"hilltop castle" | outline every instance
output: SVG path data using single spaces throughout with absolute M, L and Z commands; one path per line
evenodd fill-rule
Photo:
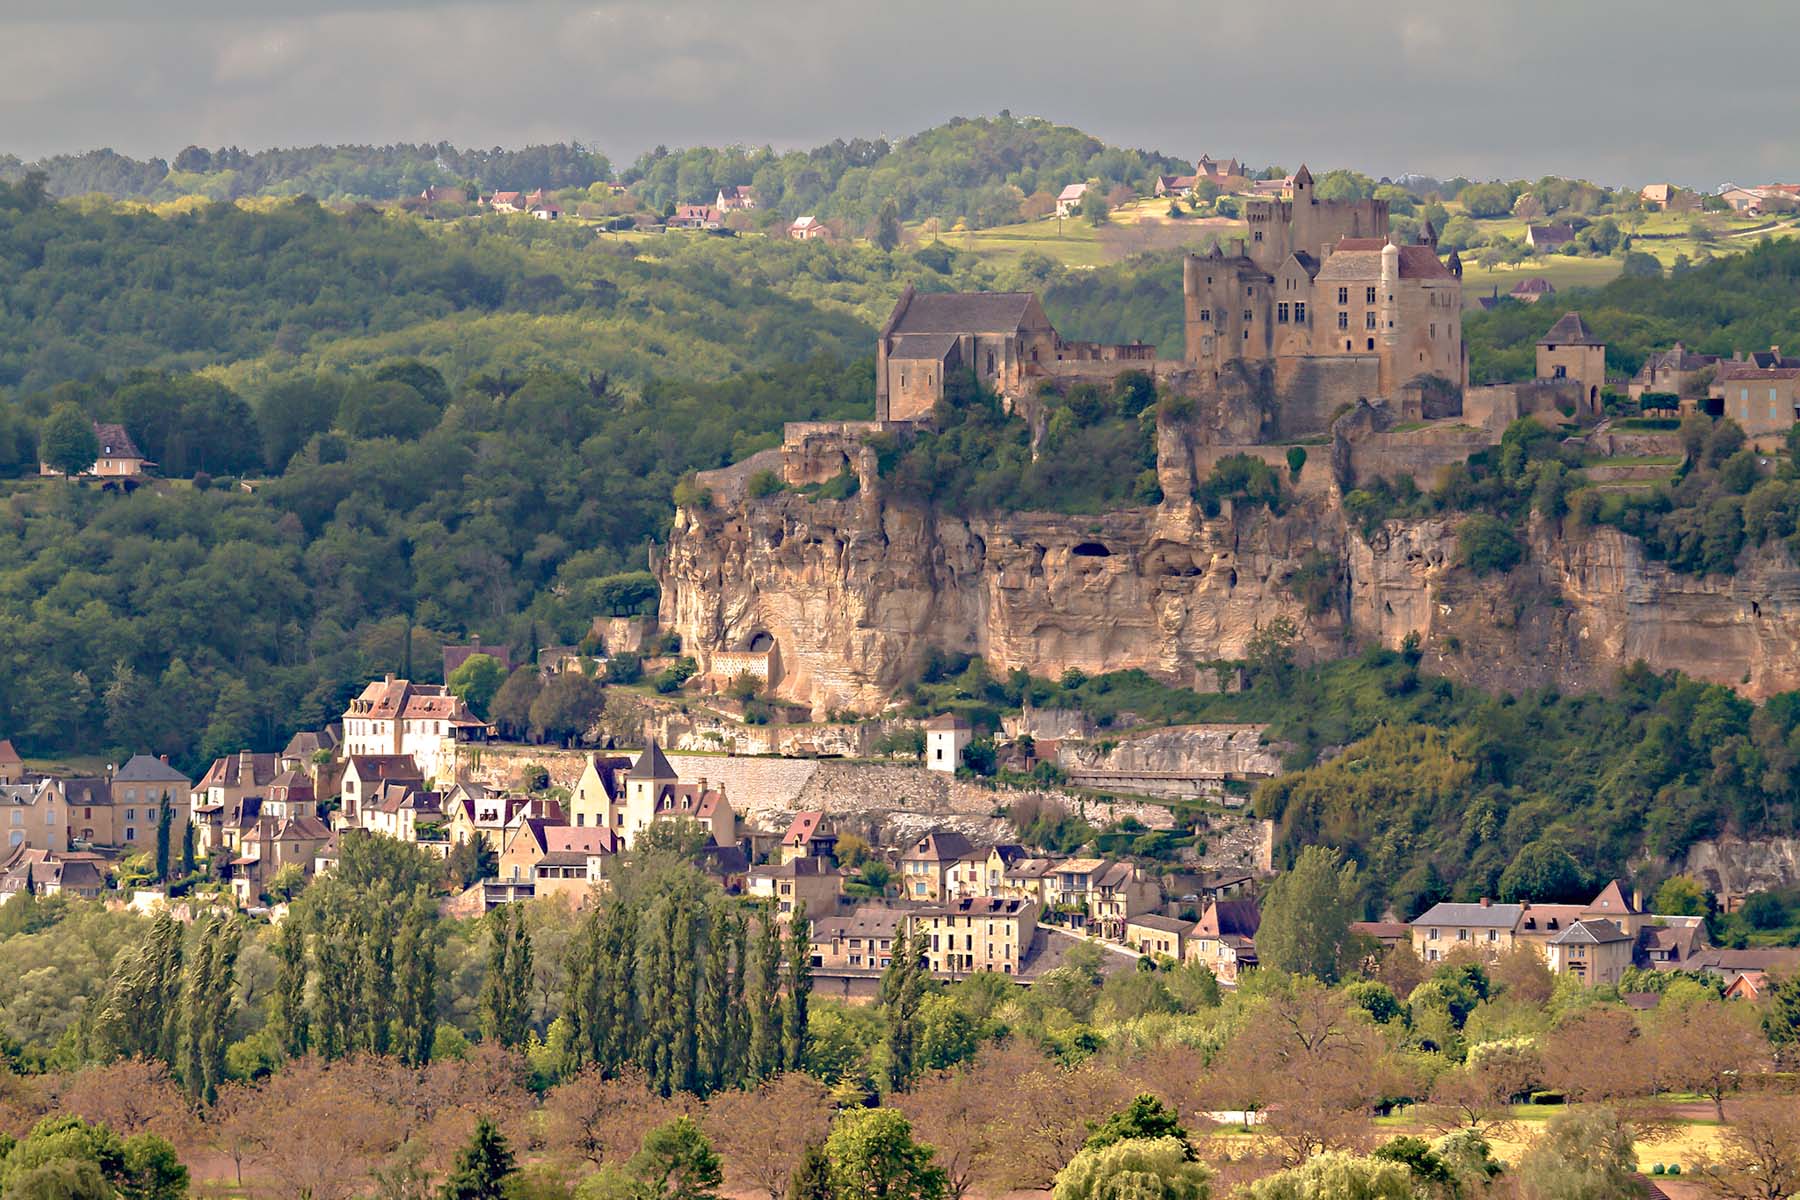
M 1461 330 L 1461 266 L 1454 253 L 1447 264 L 1438 258 L 1435 232 L 1427 222 L 1422 245 L 1399 245 L 1389 234 L 1388 204 L 1381 200 L 1319 200 L 1309 171 L 1303 165 L 1293 178 L 1292 199 L 1256 198 L 1244 204 L 1249 236 L 1229 256 L 1216 247 L 1208 255 L 1188 255 L 1184 267 L 1186 362 L 1199 371 L 1199 385 L 1218 384 L 1231 363 L 1273 367 L 1272 388 L 1278 397 L 1296 389 L 1331 392 L 1347 399 L 1388 397 L 1419 376 L 1437 377 L 1461 388 L 1467 381 Z

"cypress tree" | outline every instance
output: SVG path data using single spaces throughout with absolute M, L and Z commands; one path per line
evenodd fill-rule
M 306 1002 L 307 963 L 306 958 L 306 933 L 301 924 L 291 916 L 283 922 L 276 939 L 275 949 L 278 966 L 277 980 L 272 999 L 272 1027 L 282 1052 L 289 1057 L 300 1057 L 306 1053 L 309 1035 Z
M 191 820 L 184 822 L 181 855 L 181 872 L 183 879 L 191 875 L 196 867 L 195 828 Z
M 799 1071 L 804 1068 L 806 1055 L 810 992 L 812 986 L 810 928 L 804 901 L 799 901 L 789 921 L 787 945 L 786 1006 L 784 1024 L 785 1070 Z
M 399 1057 L 409 1066 L 423 1066 L 429 1063 L 436 1030 L 437 996 L 437 945 L 432 910 L 421 897 L 408 912 L 400 927 L 393 954 L 398 966 L 396 1017 Z
M 156 834 L 155 857 L 156 878 L 158 882 L 168 882 L 171 857 L 171 840 L 173 817 L 173 811 L 169 793 L 164 790 L 159 804 Z

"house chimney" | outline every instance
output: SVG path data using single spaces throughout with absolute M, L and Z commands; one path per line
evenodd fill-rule
M 1531 903 L 1528 901 L 1520 901 L 1520 908 L 1522 912 L 1529 911 L 1531 908 Z
M 1480 906 L 1484 908 L 1491 907 L 1492 903 L 1491 899 L 1485 896 L 1480 899 Z
M 169 756 L 166 754 L 159 755 L 159 760 L 166 765 L 169 763 Z

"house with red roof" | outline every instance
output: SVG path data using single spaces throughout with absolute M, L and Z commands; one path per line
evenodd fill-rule
M 492 727 L 472 713 L 464 702 L 442 685 L 418 684 L 389 675 L 380 681 L 371 682 L 350 704 L 343 715 L 343 755 L 408 755 L 414 759 L 427 778 L 450 780 L 455 772 L 456 748 L 459 744 L 487 741 Z

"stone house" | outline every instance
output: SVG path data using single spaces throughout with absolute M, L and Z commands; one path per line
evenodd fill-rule
M 105 479 L 134 479 L 144 476 L 154 464 L 138 449 L 123 424 L 97 422 L 92 425 L 98 448 L 98 455 L 92 467 L 81 473 Z M 63 473 L 47 464 L 40 464 L 40 474 L 44 476 L 59 476 Z
M 1091 876 L 1089 896 L 1088 930 L 1108 940 L 1119 941 L 1124 940 L 1126 920 L 1136 915 L 1152 913 L 1161 907 L 1163 900 L 1159 883 L 1135 864 L 1114 861 Z
M 1742 426 L 1747 437 L 1761 440 L 1761 448 L 1770 449 L 1800 417 L 1800 363 L 1763 366 L 1754 361 L 1720 363 L 1713 388 L 1722 401 L 1722 413 Z
M 1519 281 L 1509 291 L 1510 298 L 1523 304 L 1535 304 L 1556 294 L 1556 288 L 1550 280 L 1539 275 Z
M 1012 864 L 1024 860 L 1026 855 L 1023 847 L 1016 844 L 1004 843 L 991 846 L 973 846 L 951 869 L 948 880 L 949 893 L 954 896 L 976 896 L 991 897 L 1004 895 L 1007 868 Z
M 0 811 L 4 811 L 3 821 L 9 850 L 29 848 L 51 852 L 66 852 L 69 848 L 70 829 L 63 787 L 53 778 L 38 781 L 0 784 Z
M 829 240 L 831 231 L 823 222 L 810 214 L 795 219 L 788 228 L 788 236 L 791 240 L 804 241 L 824 239 Z
M 1030 900 L 1039 906 L 1041 912 L 1051 905 L 1052 884 L 1059 864 L 1058 860 L 1050 858 L 1026 858 L 1017 860 L 1006 867 L 998 894 L 1004 897 Z
M 378 788 L 384 783 L 395 782 L 405 783 L 421 789 L 424 785 L 424 772 L 411 755 L 352 752 L 347 758 L 340 788 L 341 806 L 334 823 L 340 828 L 366 825 L 366 812 Z
M 584 757 L 583 769 L 566 804 L 570 822 L 578 827 L 621 828 L 624 816 L 625 778 L 632 761 L 626 756 L 589 754 Z
M 1105 860 L 1094 858 L 1071 858 L 1057 863 L 1047 877 L 1046 888 L 1049 910 L 1059 923 L 1065 923 L 1078 930 L 1085 928 L 1089 914 L 1089 902 L 1095 876 L 1109 865 Z
M 1056 213 L 1058 217 L 1066 218 L 1077 213 L 1091 185 L 1085 182 L 1068 184 L 1061 190 L 1056 199 Z
M 760 206 L 755 187 L 747 185 L 726 186 L 720 189 L 715 200 L 715 207 L 722 212 L 754 211 Z
M 972 739 L 972 728 L 966 720 L 953 714 L 943 714 L 925 723 L 926 745 L 926 765 L 928 769 L 953 774 L 962 764 L 962 752 Z
M 843 876 L 828 858 L 794 858 L 777 865 L 763 865 L 750 868 L 746 875 L 745 893 L 752 897 L 772 902 L 776 912 L 785 918 L 791 916 L 802 903 L 809 917 L 824 917 L 836 914 L 843 891 Z
M 1030 952 L 1036 928 L 1037 907 L 1028 901 L 1000 898 L 967 898 L 919 909 L 911 914 L 912 934 L 932 973 L 939 978 L 959 978 L 982 970 L 1017 976 Z
M 1453 949 L 1471 946 L 1490 956 L 1496 956 L 1514 946 L 1523 913 L 1522 905 L 1495 903 L 1484 897 L 1477 903 L 1439 902 L 1411 923 L 1413 948 L 1423 962 L 1430 963 L 1440 961 Z
M 284 818 L 314 817 L 318 816 L 316 792 L 311 778 L 299 770 L 290 767 L 279 774 L 269 783 L 262 810 L 271 815 Z
M 838 835 L 835 822 L 822 810 L 798 812 L 780 840 L 778 855 L 783 863 L 807 858 L 835 858 Z
M 1598 415 L 1601 405 L 1600 393 L 1606 382 L 1606 356 L 1604 343 L 1596 337 L 1576 311 L 1564 314 L 1538 342 L 1536 348 L 1536 375 L 1541 380 L 1573 379 L 1581 385 L 1583 397 L 1582 416 Z
M 947 373 L 966 367 L 980 380 L 1003 394 L 1016 395 L 1024 391 L 1027 365 L 1056 359 L 1057 334 L 1033 293 L 957 293 L 919 294 L 910 286 L 905 289 L 877 338 L 877 421 L 907 421 L 928 418 L 943 393 Z
M 1222 983 L 1235 984 L 1244 972 L 1256 964 L 1255 935 L 1260 925 L 1260 908 L 1254 900 L 1220 900 L 1208 904 L 1190 932 L 1184 961 L 1204 964 Z
M 549 853 L 578 851 L 583 854 L 608 855 L 617 853 L 621 845 L 614 831 L 602 828 L 578 828 L 547 817 L 533 817 L 522 820 L 511 834 L 499 858 L 498 869 L 500 879 L 516 881 L 533 879 L 533 867 Z
M 878 973 L 890 965 L 893 940 L 910 915 L 906 909 L 882 906 L 862 906 L 847 915 L 817 918 L 811 921 L 811 963 L 813 967 L 833 971 L 862 971 Z
M 242 830 L 236 840 L 233 857 L 225 868 L 240 906 L 254 904 L 279 871 L 290 864 L 298 866 L 306 877 L 313 876 L 318 852 L 332 839 L 331 829 L 316 816 L 288 819 L 261 814 Z
M 0 738 L 0 783 L 21 783 L 25 777 L 25 764 L 10 739 Z
M 204 808 L 222 809 L 234 806 L 247 796 L 261 797 L 269 784 L 282 770 L 278 755 L 242 751 L 215 760 L 195 787 L 191 797 L 193 811 L 196 815 Z
M 469 791 L 446 803 L 446 828 L 451 846 L 477 837 L 497 855 L 505 846 L 522 821 L 533 818 L 546 819 L 559 824 L 565 821 L 565 813 L 560 803 L 550 799 L 492 793 L 484 790 Z
M 1579 920 L 1546 944 L 1548 962 L 1552 973 L 1571 976 L 1584 986 L 1616 986 L 1627 968 L 1632 966 L 1636 939 L 1608 919 Z
M 169 765 L 167 758 L 138 753 L 106 779 L 108 805 L 92 807 L 93 817 L 86 816 L 90 806 L 84 806 L 79 835 L 83 840 L 106 846 L 135 845 L 141 841 L 154 839 L 162 799 L 166 796 L 179 818 L 188 806 L 193 784 L 187 777 Z
M 449 779 L 455 775 L 456 745 L 487 740 L 492 727 L 475 716 L 461 699 L 440 685 L 417 684 L 388 675 L 381 681 L 372 682 L 350 703 L 343 716 L 343 755 L 412 756 L 427 779 Z
M 1681 396 L 1690 391 L 1704 372 L 1717 367 L 1719 356 L 1702 354 L 1690 351 L 1679 341 L 1668 351 L 1650 354 L 1628 384 L 1628 395 L 1635 400 L 1647 393 L 1663 393 Z M 1691 409 L 1692 403 L 1683 405 L 1684 410 Z
M 903 895 L 908 900 L 938 903 L 951 896 L 950 880 L 957 863 L 974 850 L 968 838 L 959 833 L 948 831 L 935 831 L 925 835 L 909 845 L 901 854 L 899 862 Z
M 497 191 L 492 193 L 487 202 L 489 207 L 495 212 L 507 214 L 523 212 L 524 204 L 524 198 L 522 193 L 518 191 Z
M 426 842 L 439 846 L 442 853 L 451 845 L 444 827 L 443 797 L 440 792 L 424 790 L 415 782 L 395 780 L 380 783 L 367 799 L 362 809 L 363 827 L 370 832 L 414 844 Z
M 1144 955 L 1167 958 L 1177 962 L 1185 961 L 1187 945 L 1196 923 L 1158 914 L 1143 914 L 1126 919 L 1124 933 L 1124 944 Z
M 1540 251 L 1553 252 L 1574 241 L 1575 231 L 1572 225 L 1565 223 L 1528 224 L 1525 239 L 1526 244 Z
M 1153 193 L 1159 198 L 1185 196 L 1193 191 L 1197 183 L 1197 177 L 1193 175 L 1163 175 L 1158 177 Z

